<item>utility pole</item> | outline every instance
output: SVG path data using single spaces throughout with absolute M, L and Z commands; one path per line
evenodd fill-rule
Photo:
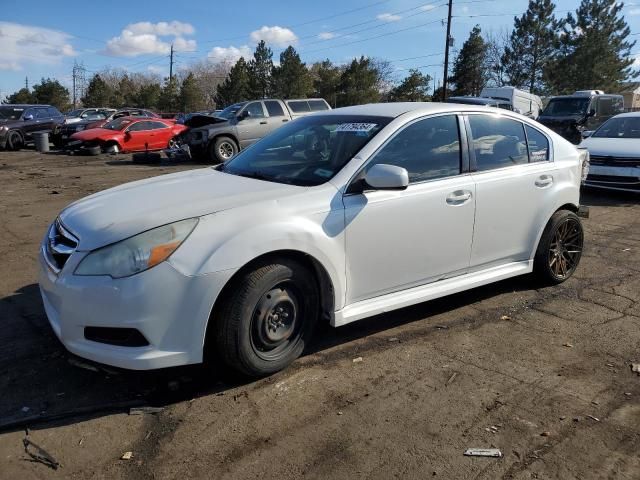
M 170 70 L 169 81 L 171 84 L 172 78 L 173 67 L 174 59 L 173 61 L 174 53 L 174 49 L 173 44 L 171 44 L 170 55 Z
M 446 101 L 447 93 L 448 79 L 449 57 L 449 50 L 451 42 L 451 38 L 450 33 L 451 29 L 452 9 L 452 4 L 453 0 L 448 0 L 448 15 L 446 37 L 444 66 L 443 83 L 442 102 Z
M 72 78 L 73 104 L 73 108 L 75 109 L 77 105 L 76 84 L 76 72 L 77 64 L 74 60 L 74 64 L 72 72 Z
M 25 79 L 25 88 L 28 90 L 29 89 L 28 76 L 26 76 Z

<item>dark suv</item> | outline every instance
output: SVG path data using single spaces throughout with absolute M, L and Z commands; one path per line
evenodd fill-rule
M 12 105 L 0 105 L 0 147 L 9 150 L 17 150 L 29 143 L 33 141 L 32 135 L 35 133 L 51 133 L 52 130 L 64 121 L 64 116 L 54 107 L 47 105 Z

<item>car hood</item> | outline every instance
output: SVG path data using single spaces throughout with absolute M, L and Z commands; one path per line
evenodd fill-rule
M 266 201 L 302 192 L 304 187 L 300 187 L 252 179 L 219 172 L 211 167 L 161 176 L 129 183 L 94 194 L 71 204 L 60 213 L 60 220 L 80 241 L 78 250 L 92 250 L 121 240 L 150 229 L 183 219 L 197 217 L 260 201 Z
M 200 114 L 195 114 L 190 117 L 183 122 L 185 126 L 192 128 L 196 128 L 220 123 L 228 123 L 228 120 L 208 115 Z
M 640 139 L 624 138 L 599 138 L 589 137 L 581 142 L 580 146 L 588 149 L 590 155 L 624 157 L 631 157 L 636 158 L 640 157 Z
M 123 132 L 118 130 L 113 130 L 101 128 L 92 128 L 77 132 L 71 135 L 71 139 L 83 141 L 85 142 L 94 140 L 113 138 L 119 136 L 123 134 Z

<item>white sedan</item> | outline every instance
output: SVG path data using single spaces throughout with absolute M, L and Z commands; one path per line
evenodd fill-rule
M 40 251 L 40 290 L 51 326 L 68 350 L 91 360 L 130 369 L 149 369 L 197 363 L 213 357 L 248 375 L 261 376 L 285 368 L 302 353 L 319 321 L 338 327 L 363 318 L 530 272 L 549 283 L 559 283 L 569 278 L 578 266 L 583 246 L 579 189 L 588 155 L 543 126 L 518 114 L 466 105 L 427 103 L 392 103 L 350 107 L 311 115 L 287 124 L 223 165 L 130 183 L 89 196 L 66 207 L 48 229 Z
M 640 112 L 633 112 L 617 115 L 608 120 L 595 131 L 582 133 L 585 137 L 580 146 L 588 149 L 590 153 L 590 169 L 585 185 L 591 187 L 640 193 Z

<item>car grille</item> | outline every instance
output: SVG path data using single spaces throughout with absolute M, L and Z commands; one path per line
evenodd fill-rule
M 78 239 L 62 226 L 57 218 L 56 221 L 50 226 L 44 248 L 44 252 L 45 258 L 50 267 L 57 273 L 61 270 L 71 255 L 76 249 L 78 245 Z
M 604 165 L 608 166 L 629 167 L 640 167 L 640 157 L 621 157 L 611 156 L 591 155 L 590 157 L 592 165 Z

